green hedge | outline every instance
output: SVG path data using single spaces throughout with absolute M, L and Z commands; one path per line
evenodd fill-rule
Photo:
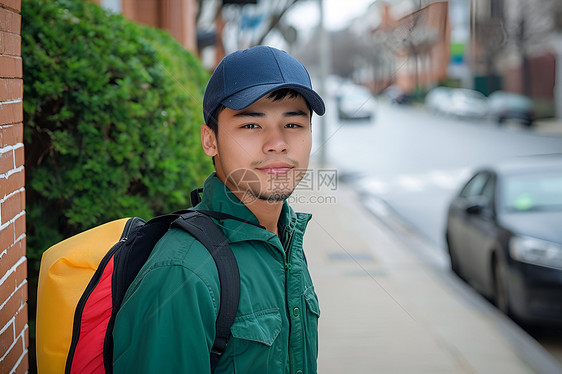
M 201 184 L 213 167 L 200 147 L 199 126 L 203 121 L 201 107 L 202 97 L 208 74 L 197 60 L 165 32 L 136 24 L 84 0 L 22 0 L 22 49 L 24 76 L 24 135 L 26 151 L 27 237 L 30 278 L 35 278 L 42 252 L 55 242 L 83 230 L 113 219 L 129 216 L 151 217 L 158 214 L 189 206 L 189 191 Z

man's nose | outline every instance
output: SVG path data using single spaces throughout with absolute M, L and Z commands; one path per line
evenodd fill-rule
M 276 129 L 271 131 L 268 135 L 267 141 L 264 144 L 264 153 L 284 153 L 288 151 L 288 145 L 281 131 Z

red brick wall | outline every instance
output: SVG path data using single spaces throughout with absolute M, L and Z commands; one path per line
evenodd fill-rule
M 21 0 L 0 0 L 0 373 L 22 373 L 28 371 L 29 366 L 28 359 L 29 333 L 27 310 L 27 273 L 25 224 L 24 154 L 23 141 L 23 112 L 22 105 L 23 91 L 20 31 L 21 27 L 21 18 L 19 13 L 21 8 Z

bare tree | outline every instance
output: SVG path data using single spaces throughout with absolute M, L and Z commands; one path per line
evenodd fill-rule
M 558 0 L 524 1 L 521 0 L 515 3 L 511 2 L 509 7 L 505 6 L 506 14 L 506 27 L 508 35 L 508 45 L 519 55 L 521 62 L 522 81 L 523 91 L 526 95 L 531 95 L 531 84 L 530 57 L 550 48 L 550 39 L 553 34 L 555 23 L 555 17 Z
M 268 36 L 274 31 L 280 32 L 287 39 L 295 38 L 295 30 L 288 27 L 283 21 L 283 19 L 288 10 L 300 0 L 280 0 L 274 1 L 258 0 L 256 4 L 224 4 L 221 0 L 207 1 L 199 0 L 199 6 L 198 21 L 201 21 L 201 15 L 204 13 L 210 13 L 214 14 L 214 21 L 216 33 L 216 47 L 220 49 L 224 47 L 223 43 L 231 43 L 224 49 L 235 49 L 251 47 L 257 45 L 263 44 Z
M 490 17 L 492 18 L 478 19 L 474 20 L 474 36 L 476 44 L 483 48 L 482 57 L 484 60 L 485 69 L 488 82 L 487 83 L 488 91 L 492 92 L 498 88 L 493 78 L 496 74 L 496 64 L 499 58 L 503 53 L 506 45 L 507 35 L 505 28 L 504 21 L 502 18 Z

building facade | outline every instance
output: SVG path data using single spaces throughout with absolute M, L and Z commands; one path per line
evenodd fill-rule
M 562 52 L 557 49 L 557 42 L 560 38 L 560 16 L 562 12 L 562 3 L 557 0 L 471 0 L 471 45 L 470 66 L 474 79 L 474 88 L 486 94 L 499 89 L 523 94 L 533 98 L 538 116 L 551 116 L 555 114 L 556 102 L 562 102 L 562 96 L 556 86 L 556 70 L 561 61 Z
M 357 20 L 355 26 L 359 35 L 369 34 L 371 47 L 373 52 L 371 57 L 365 60 L 359 70 L 362 76 L 357 80 L 369 86 L 373 92 L 379 92 L 391 84 L 398 85 L 403 92 L 412 93 L 418 90 L 426 90 L 436 85 L 447 78 L 450 55 L 451 32 L 449 18 L 449 5 L 447 1 L 378 1 L 372 5 L 364 16 Z
M 121 13 L 130 20 L 150 26 L 162 29 L 168 32 L 181 44 L 187 49 L 197 54 L 196 31 L 196 17 L 198 4 L 196 0 L 92 0 L 97 4 L 112 10 L 117 13 Z

